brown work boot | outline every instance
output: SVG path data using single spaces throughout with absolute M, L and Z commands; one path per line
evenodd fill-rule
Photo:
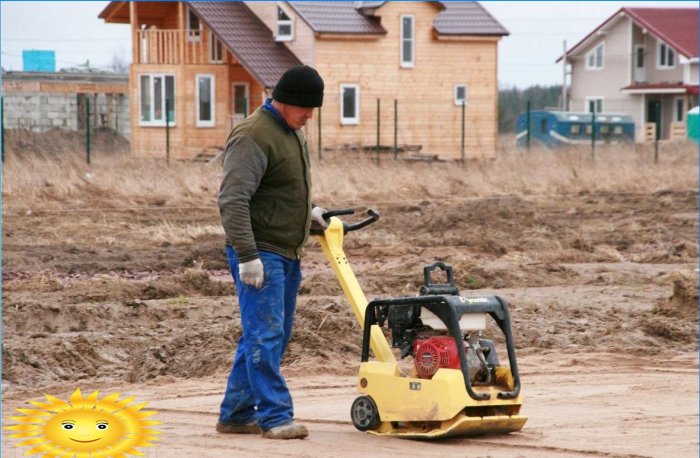
M 262 437 L 270 439 L 302 439 L 308 436 L 308 429 L 303 425 L 296 424 L 292 421 L 287 423 L 262 432 Z
M 261 429 L 256 422 L 244 423 L 246 424 L 238 423 L 226 423 L 218 422 L 216 426 L 216 431 L 220 433 L 233 434 L 261 434 Z

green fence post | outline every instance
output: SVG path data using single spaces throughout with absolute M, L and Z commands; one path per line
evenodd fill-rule
M 247 118 L 248 114 L 248 97 L 244 96 L 243 98 L 244 110 L 244 118 Z
M 165 103 L 166 107 L 165 114 L 166 127 L 165 125 L 166 135 L 166 163 L 169 167 L 170 161 L 170 150 L 169 119 L 169 110 L 170 102 L 168 98 L 166 98 Z
M 526 103 L 526 146 L 528 151 L 530 150 L 531 138 L 531 105 L 530 100 L 527 100 Z
M 591 146 L 592 150 L 591 155 L 592 159 L 595 159 L 595 128 L 596 116 L 595 109 L 592 113 L 591 130 Z
M 318 107 L 318 159 L 322 161 L 322 111 L 321 107 Z
M 90 97 L 86 95 L 86 161 L 88 165 L 91 163 L 90 156 L 90 122 L 91 124 L 90 115 Z
M 380 159 L 380 98 L 377 98 L 377 120 L 376 141 L 376 147 L 377 161 L 381 160 Z
M 398 118 L 397 99 L 395 99 L 394 102 L 394 160 L 398 159 L 397 158 L 398 150 L 397 136 L 398 138 Z

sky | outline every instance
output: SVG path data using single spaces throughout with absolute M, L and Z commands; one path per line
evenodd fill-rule
M 522 88 L 534 85 L 553 85 L 562 83 L 562 66 L 554 62 L 563 52 L 563 41 L 569 49 L 623 6 L 657 7 L 662 6 L 678 6 L 697 7 L 698 1 L 481 1 L 482 5 L 511 33 L 499 43 L 499 86 L 504 87 L 516 86 Z M 120 24 L 106 24 L 97 17 L 108 3 L 101 1 L 52 1 L 48 2 L 0 1 L 0 47 L 2 52 L 0 62 L 6 70 L 20 71 L 22 67 L 22 49 L 56 50 L 57 69 L 84 64 L 88 60 L 91 67 L 109 67 L 114 58 L 131 61 L 130 26 Z

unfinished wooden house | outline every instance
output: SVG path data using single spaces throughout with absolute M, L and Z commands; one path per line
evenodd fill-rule
M 497 67 L 498 41 L 508 33 L 478 2 L 111 2 L 98 16 L 109 23 L 131 23 L 133 58 L 130 74 L 130 91 L 132 103 L 132 151 L 137 155 L 164 156 L 167 138 L 173 157 L 190 158 L 209 148 L 223 146 L 230 129 L 263 103 L 284 71 L 293 65 L 303 63 L 315 67 L 327 83 L 323 107 L 306 128 L 311 151 L 317 151 L 319 139 L 325 149 L 348 145 L 373 147 L 379 144 L 391 151 L 395 144 L 447 159 L 494 156 L 497 144 Z

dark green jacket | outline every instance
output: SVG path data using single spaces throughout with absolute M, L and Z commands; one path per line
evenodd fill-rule
M 219 207 L 227 242 L 236 250 L 240 262 L 245 262 L 258 258 L 258 250 L 270 251 L 292 259 L 299 259 L 309 231 L 311 203 L 311 183 L 307 147 L 301 131 L 291 132 L 270 111 L 259 109 L 234 128 L 229 136 L 225 152 L 223 177 L 218 198 Z

